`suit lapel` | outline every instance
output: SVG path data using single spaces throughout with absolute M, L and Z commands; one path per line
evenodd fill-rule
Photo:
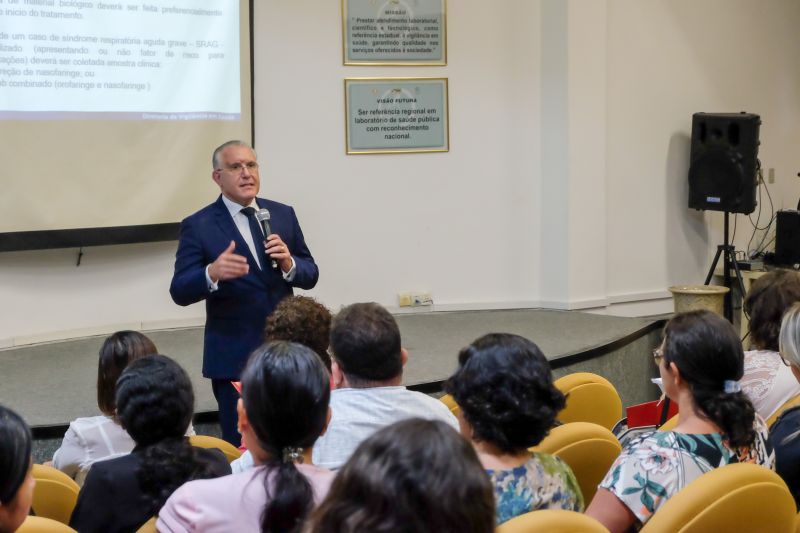
M 250 268 L 250 273 L 242 279 L 256 281 L 266 286 L 267 282 L 264 272 L 262 272 L 233 220 L 231 215 L 220 196 L 215 204 L 217 208 L 215 213 L 216 221 L 224 235 L 231 236 L 235 243 L 235 249 L 234 253 L 244 256 L 247 260 Z

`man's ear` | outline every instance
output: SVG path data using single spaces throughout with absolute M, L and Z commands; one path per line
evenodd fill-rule
M 219 187 L 220 183 L 220 172 L 216 170 L 213 170 L 212 173 L 212 179 Z
M 331 374 L 333 382 L 333 388 L 336 389 L 343 387 L 344 378 L 344 374 L 341 368 L 335 359 L 332 359 L 331 364 Z
M 408 353 L 406 349 L 405 348 L 401 348 L 401 362 L 404 367 L 408 360 Z

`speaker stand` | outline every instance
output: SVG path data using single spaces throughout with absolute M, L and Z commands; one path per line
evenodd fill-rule
M 724 297 L 724 317 L 733 324 L 732 293 L 732 279 L 730 271 L 732 265 L 736 275 L 737 285 L 743 303 L 745 296 L 745 292 L 743 279 L 736 260 L 734 245 L 729 242 L 729 216 L 730 212 L 724 211 L 724 244 L 718 245 L 714 259 L 708 273 L 704 284 L 709 285 L 717 267 L 721 255 L 723 258 L 723 283 L 729 290 Z

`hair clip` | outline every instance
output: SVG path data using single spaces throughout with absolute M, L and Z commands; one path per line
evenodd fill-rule
M 285 447 L 282 451 L 282 461 L 285 463 L 297 463 L 301 464 L 304 462 L 303 453 L 303 448 L 297 447 L 298 448 L 289 447 Z
M 742 388 L 740 383 L 738 381 L 730 380 L 724 380 L 724 393 L 734 393 L 741 392 Z

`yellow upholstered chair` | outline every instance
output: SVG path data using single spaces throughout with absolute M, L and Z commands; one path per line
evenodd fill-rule
M 705 533 L 709 532 L 744 533 L 792 533 L 796 530 L 797 511 L 794 500 L 784 481 L 775 473 L 762 466 L 744 463 L 735 463 L 718 468 L 702 475 L 669 499 L 650 519 L 642 528 L 641 533 Z
M 18 533 L 76 533 L 76 531 L 65 524 L 55 520 L 38 516 L 28 516 L 20 527 L 15 531 Z
M 36 480 L 44 479 L 48 479 L 61 482 L 71 486 L 74 484 L 77 490 L 79 487 L 70 476 L 59 470 L 51 466 L 40 464 L 32 464 L 32 475 Z
M 575 475 L 587 506 L 592 499 L 599 484 L 621 452 L 621 445 L 617 439 L 611 431 L 597 424 L 585 422 L 575 422 L 554 427 L 546 438 L 537 446 L 531 449 L 532 451 L 548 453 L 559 457 L 569 465 Z
M 622 417 L 622 403 L 618 393 L 615 388 L 608 380 L 596 374 L 585 372 L 579 372 L 564 376 L 556 380 L 554 384 L 559 390 L 567 396 L 566 406 L 558 415 L 558 420 L 563 423 L 576 422 L 590 422 L 598 424 L 611 430 Z
M 557 533 L 608 533 L 607 529 L 595 519 L 580 513 L 564 510 L 541 510 L 526 513 L 518 516 L 498 526 L 495 533 L 534 533 L 538 532 Z
M 670 431 L 674 429 L 677 425 L 679 421 L 679 413 L 666 421 L 663 425 L 659 427 L 659 431 Z
M 197 435 L 189 437 L 190 444 L 197 447 L 210 449 L 215 448 L 220 450 L 227 458 L 229 462 L 233 461 L 241 456 L 242 452 L 237 448 L 228 442 L 216 437 L 203 435 Z
M 460 408 L 454 399 L 452 395 L 448 394 L 445 394 L 438 399 L 446 405 L 454 416 L 458 416 L 459 411 L 460 413 Z
M 800 405 L 800 395 L 796 395 L 788 400 L 779 407 L 766 421 L 767 427 L 771 428 L 783 412 L 793 407 Z
M 135 532 L 138 533 L 157 533 L 156 523 L 157 521 L 157 517 L 152 517 Z
M 72 480 L 67 483 L 53 479 L 41 478 L 37 478 L 33 494 L 32 504 L 32 508 L 36 516 L 48 518 L 55 520 L 64 524 L 68 524 L 78 498 L 79 488 L 77 484 Z

